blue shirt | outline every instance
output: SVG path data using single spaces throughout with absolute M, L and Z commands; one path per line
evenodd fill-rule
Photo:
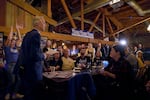
M 4 49 L 6 62 L 7 64 L 12 63 L 18 62 L 17 61 L 19 53 L 18 49 L 16 47 L 12 48 L 8 46 L 5 46 Z

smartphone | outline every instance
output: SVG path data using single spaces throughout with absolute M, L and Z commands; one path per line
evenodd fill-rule
M 108 66 L 109 62 L 107 60 L 103 60 L 102 63 L 103 68 L 106 68 Z

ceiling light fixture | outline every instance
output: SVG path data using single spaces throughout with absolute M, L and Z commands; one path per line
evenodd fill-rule
M 122 45 L 127 45 L 127 41 L 123 39 L 124 40 L 121 40 L 118 42 Z
M 119 11 L 121 6 L 125 3 L 124 2 L 123 0 L 113 0 L 109 2 L 110 7 L 112 7 L 114 12 Z
M 111 5 L 112 5 L 116 3 L 120 2 L 120 0 L 113 0 L 108 3 Z
M 150 23 L 147 28 L 147 31 L 150 32 Z

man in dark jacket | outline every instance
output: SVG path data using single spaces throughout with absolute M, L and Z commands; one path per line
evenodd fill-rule
M 40 94 L 40 90 L 38 89 L 41 89 L 42 73 L 42 61 L 44 58 L 44 56 L 42 52 L 40 47 L 40 43 L 41 39 L 40 32 L 45 30 L 45 26 L 46 26 L 44 18 L 41 16 L 35 16 L 35 18 L 33 20 L 33 25 L 34 29 L 26 34 L 24 37 L 21 48 L 21 50 L 20 54 L 22 59 L 22 64 L 24 68 L 23 81 L 24 79 L 23 84 L 24 86 L 27 91 L 25 93 L 25 100 L 37 100 L 37 98 Z

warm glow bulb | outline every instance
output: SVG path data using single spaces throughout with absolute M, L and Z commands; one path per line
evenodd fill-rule
M 64 44 L 66 43 L 62 43 L 62 46 L 66 45 Z

